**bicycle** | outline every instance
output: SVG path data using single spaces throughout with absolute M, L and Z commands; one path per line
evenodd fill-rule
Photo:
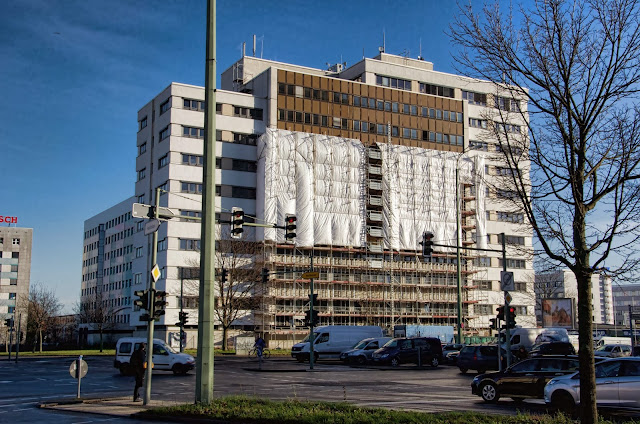
M 269 359 L 270 357 L 270 353 L 269 349 L 264 348 L 262 354 L 262 358 L 265 359 Z M 249 356 L 254 357 L 258 357 L 258 351 L 254 346 L 249 352 Z

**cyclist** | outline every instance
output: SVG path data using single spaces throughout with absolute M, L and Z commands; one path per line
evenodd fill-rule
M 263 351 L 266 346 L 266 344 L 264 340 L 260 335 L 256 335 L 256 340 L 254 344 L 254 348 L 256 348 L 258 358 L 262 358 L 263 354 Z

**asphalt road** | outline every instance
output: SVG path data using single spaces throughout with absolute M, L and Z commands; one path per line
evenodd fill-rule
M 277 399 L 301 399 L 351 402 L 363 406 L 377 406 L 396 409 L 436 412 L 447 411 L 476 411 L 488 413 L 514 414 L 518 412 L 543 413 L 546 409 L 541 400 L 517 404 L 506 398 L 495 405 L 486 404 L 479 397 L 471 395 L 469 386 L 474 374 L 461 375 L 457 368 L 445 366 L 421 369 L 408 365 L 397 368 L 352 368 L 336 362 L 319 362 L 311 372 L 308 364 L 300 364 L 289 358 L 275 358 L 265 360 L 261 371 L 257 359 L 242 357 L 218 357 L 215 362 L 214 381 L 214 393 L 217 397 L 232 394 L 245 394 Z M 0 422 L 22 423 L 47 421 L 49 423 L 128 422 L 132 421 L 92 416 L 70 417 L 65 414 L 37 409 L 38 403 L 75 398 L 78 382 L 69 375 L 69 366 L 74 358 L 21 358 L 18 364 L 0 359 Z M 88 375 L 82 380 L 81 395 L 87 398 L 132 396 L 134 378 L 121 376 L 112 365 L 112 357 L 85 357 L 89 367 Z M 190 403 L 194 401 L 195 375 L 193 371 L 184 377 L 165 372 L 154 372 L 152 380 L 152 399 Z

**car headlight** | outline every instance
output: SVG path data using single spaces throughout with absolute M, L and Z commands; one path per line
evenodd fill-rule
M 380 355 L 380 358 L 386 358 L 390 355 L 387 353 Z
M 479 379 L 480 376 L 476 376 L 476 378 L 475 376 L 472 382 L 472 384 L 476 384 L 480 381 L 480 377 Z
M 553 379 L 551 380 L 547 383 L 547 386 L 551 386 L 556 384 L 560 381 L 554 380 Z

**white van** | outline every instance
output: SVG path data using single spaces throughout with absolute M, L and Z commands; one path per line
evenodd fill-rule
M 352 348 L 358 342 L 366 338 L 378 338 L 383 336 L 382 328 L 378 326 L 362 326 L 330 325 L 318 327 L 314 330 L 314 359 L 339 359 L 342 351 Z M 301 362 L 308 360 L 310 355 L 309 335 L 303 341 L 294 345 L 291 353 L 292 357 Z
M 594 348 L 598 348 L 605 345 L 632 345 L 630 337 L 622 337 L 602 336 L 594 338 Z
M 510 330 L 511 350 L 516 352 L 520 347 L 524 347 L 528 351 L 530 351 L 533 345 L 538 343 L 555 341 L 570 342 L 569 336 L 567 330 L 563 328 L 516 328 Z M 506 349 L 505 331 L 503 329 L 500 334 L 500 343 L 502 347 Z
M 177 352 L 163 341 L 159 339 L 154 339 L 153 344 L 153 354 L 152 361 L 154 370 L 160 370 L 173 371 L 174 374 L 185 374 L 195 367 L 195 360 L 193 356 L 186 354 Z M 118 369 L 122 375 L 132 374 L 132 370 L 129 364 L 132 353 L 139 348 L 141 343 L 146 343 L 146 338 L 126 337 L 118 340 L 116 347 L 116 354 L 114 362 L 114 367 Z

